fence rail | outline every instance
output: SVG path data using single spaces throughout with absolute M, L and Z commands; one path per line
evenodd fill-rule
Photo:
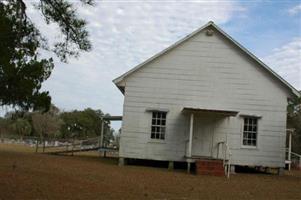
M 119 150 L 110 145 L 106 145 L 101 147 L 100 142 L 100 137 L 96 137 L 84 139 L 77 139 L 73 138 L 65 139 L 47 138 L 33 137 L 21 137 L 11 136 L 9 137 L 1 137 L 0 139 L 0 143 L 13 144 L 22 144 L 27 145 L 31 147 L 33 147 L 35 152 L 52 153 L 70 153 L 73 155 L 74 152 L 89 151 L 96 151 L 98 150 L 104 152 L 103 148 L 107 150 L 104 151 L 110 151 L 110 150 L 115 152 Z

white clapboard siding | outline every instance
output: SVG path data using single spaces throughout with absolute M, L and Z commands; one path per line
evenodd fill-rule
M 184 107 L 192 107 L 206 109 L 235 110 L 242 114 L 258 115 L 262 117 L 258 121 L 258 144 L 256 149 L 249 149 L 241 147 L 243 118 L 239 116 L 229 118 L 217 118 L 214 128 L 213 147 L 212 154 L 216 155 L 218 142 L 227 140 L 233 155 L 232 160 L 233 164 L 242 165 L 256 165 L 280 167 L 284 166 L 284 158 L 287 98 L 289 94 L 286 88 L 255 62 L 215 29 L 210 27 L 215 30 L 213 36 L 206 36 L 205 29 L 172 50 L 165 53 L 125 78 L 122 83 L 125 87 L 124 109 L 120 149 L 120 157 L 132 158 L 183 161 L 189 132 L 189 115 L 181 113 Z M 147 108 L 165 109 L 169 110 L 167 115 L 166 136 L 165 141 L 154 141 L 150 139 L 151 123 L 151 113 L 146 111 Z M 200 119 L 194 123 L 203 123 Z

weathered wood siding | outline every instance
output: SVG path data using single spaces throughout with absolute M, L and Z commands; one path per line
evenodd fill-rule
M 242 114 L 255 114 L 263 117 L 259 119 L 258 140 L 258 147 L 254 149 L 242 148 L 242 128 L 243 120 L 240 116 L 221 119 L 217 119 L 214 129 L 214 146 L 219 141 L 227 139 L 233 154 L 233 164 L 249 165 L 284 166 L 284 155 L 286 127 L 286 109 L 288 93 L 278 81 L 273 78 L 261 67 L 219 33 L 215 31 L 213 36 L 208 36 L 202 31 L 177 47 L 161 56 L 132 74 L 125 79 L 125 91 L 124 108 L 120 150 L 121 157 L 163 160 L 183 160 L 189 133 L 189 117 L 181 112 L 184 106 L 208 109 L 233 110 L 238 111 Z M 146 112 L 146 108 L 157 108 L 168 109 L 166 131 L 166 139 L 162 141 L 155 141 L 150 138 L 151 126 L 151 113 Z

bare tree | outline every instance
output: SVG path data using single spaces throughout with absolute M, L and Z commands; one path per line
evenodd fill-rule
M 45 145 L 45 138 L 54 137 L 57 135 L 61 125 L 61 121 L 58 116 L 52 113 L 42 113 L 39 112 L 32 114 L 32 122 L 34 129 L 40 136 L 40 138 L 43 143 L 43 151 L 44 153 Z

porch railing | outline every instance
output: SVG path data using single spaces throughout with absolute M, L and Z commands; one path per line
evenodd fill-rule
M 292 165 L 295 167 L 298 167 L 296 168 L 301 169 L 301 155 L 294 152 L 289 152 L 289 150 L 287 147 L 286 152 L 286 156 L 285 163 L 288 164 L 288 170 L 290 170 Z
M 218 143 L 217 154 L 217 158 L 221 158 L 220 157 L 219 155 L 221 146 L 222 146 L 223 156 L 223 165 L 225 169 L 225 173 L 228 179 L 229 177 L 230 179 L 231 158 L 232 154 L 230 150 L 229 145 L 228 146 L 227 142 L 223 141 Z

